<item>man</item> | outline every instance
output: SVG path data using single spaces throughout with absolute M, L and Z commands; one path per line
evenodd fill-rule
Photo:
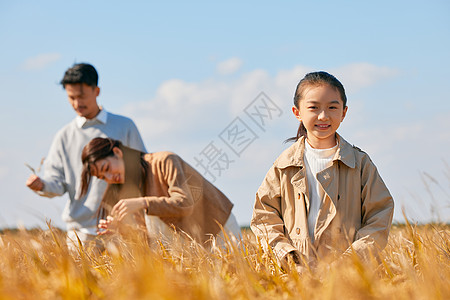
M 27 180 L 26 185 L 41 196 L 50 197 L 60 196 L 67 192 L 70 200 L 66 203 L 62 216 L 67 225 L 69 247 L 71 242 L 77 243 L 75 232 L 83 243 L 95 240 L 97 227 L 96 213 L 106 186 L 105 182 L 96 178 L 93 179 L 86 195 L 79 197 L 80 193 L 82 164 L 81 155 L 83 147 L 92 139 L 96 137 L 108 137 L 120 140 L 123 144 L 141 151 L 146 152 L 144 144 L 136 126 L 131 119 L 123 116 L 112 114 L 106 111 L 97 104 L 97 98 L 100 92 L 98 85 L 98 73 L 91 64 L 80 63 L 73 66 L 66 71 L 61 83 L 67 94 L 69 102 L 78 116 L 59 131 L 55 136 L 44 164 L 44 172 L 42 178 L 33 174 Z

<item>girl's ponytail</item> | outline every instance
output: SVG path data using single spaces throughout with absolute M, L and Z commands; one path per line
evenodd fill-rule
M 289 138 L 284 141 L 284 143 L 292 142 L 296 142 L 298 140 L 303 136 L 305 137 L 307 136 L 307 132 L 305 127 L 304 126 L 302 122 L 300 122 L 297 132 L 296 136 L 294 137 Z

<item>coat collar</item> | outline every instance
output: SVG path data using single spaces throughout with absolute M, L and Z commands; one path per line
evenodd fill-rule
M 339 144 L 338 149 L 332 161 L 339 160 L 341 161 L 350 168 L 355 168 L 356 162 L 354 147 L 338 134 L 337 135 L 337 136 Z
M 283 152 L 277 159 L 274 163 L 275 167 L 282 169 L 292 166 L 297 167 L 303 168 L 304 164 L 303 160 L 305 144 L 305 139 L 306 138 L 302 137 Z M 338 134 L 336 133 L 339 145 L 335 155 L 332 161 L 340 160 L 346 165 L 351 168 L 355 168 L 356 162 L 355 153 L 352 145 L 351 145 L 343 138 Z

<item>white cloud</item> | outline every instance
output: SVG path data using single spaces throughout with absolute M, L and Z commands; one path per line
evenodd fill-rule
M 244 73 L 233 79 L 216 77 L 194 82 L 177 79 L 172 79 L 162 83 L 153 97 L 144 102 L 128 104 L 123 113 L 133 118 L 140 129 L 150 151 L 169 150 L 177 152 L 189 161 L 213 140 L 218 140 L 218 134 L 237 116 L 243 116 L 243 110 L 262 91 L 274 101 L 285 113 L 264 132 L 258 131 L 259 138 L 236 163 L 229 172 L 234 177 L 225 177 L 217 182 L 226 193 L 230 193 L 236 205 L 236 210 L 243 209 L 239 219 L 245 223 L 251 214 L 247 198 L 239 200 L 244 194 L 251 197 L 266 172 L 265 163 L 270 164 L 281 151 L 279 149 L 285 147 L 281 142 L 295 133 L 297 124 L 290 112 L 294 91 L 298 82 L 311 68 L 304 66 L 296 66 L 291 69 L 281 70 L 272 76 L 265 70 L 259 69 Z M 369 153 L 392 192 L 395 199 L 400 199 L 406 191 L 423 190 L 418 171 L 438 170 L 442 165 L 441 161 L 446 149 L 450 148 L 450 122 L 445 113 L 439 116 L 431 115 L 420 120 L 413 120 L 400 123 L 395 117 L 381 120 L 364 103 L 364 98 L 352 105 L 342 129 L 345 138 Z M 344 66 L 330 72 L 342 81 L 347 89 L 359 89 L 377 84 L 396 75 L 399 71 L 389 68 L 364 63 Z M 416 201 L 406 194 L 406 203 L 409 208 L 422 212 Z M 396 210 L 397 219 L 402 221 L 400 200 Z M 424 213 L 423 219 L 429 217 L 429 213 Z M 423 202 L 427 198 L 420 196 Z
M 1 165 L 0 166 L 0 180 L 4 179 L 8 174 L 9 172 L 9 168 L 5 166 Z M 4 161 L 2 160 L 6 158 L 6 153 L 0 151 L 0 161 L 3 165 Z
M 28 58 L 22 65 L 22 68 L 26 70 L 40 70 L 57 61 L 61 58 L 61 54 L 59 53 L 43 53 L 45 54 L 40 54 L 36 56 Z
M 6 178 L 6 176 L 7 176 L 9 172 L 9 168 L 2 166 L 0 166 L 0 180 Z
M 447 153 L 450 146 L 450 120 L 447 113 L 443 112 L 427 115 L 420 119 L 414 119 L 401 122 L 394 118 L 386 119 L 371 126 L 365 125 L 369 119 L 377 119 L 376 115 L 363 108 L 359 110 L 359 119 L 352 123 L 350 127 L 346 126 L 345 138 L 360 147 L 370 155 L 391 192 L 396 202 L 394 220 L 403 221 L 402 208 L 406 211 L 407 217 L 414 221 L 425 222 L 440 220 L 446 222 L 450 221 L 449 177 L 445 175 L 449 170 L 443 161 L 447 159 Z M 421 175 L 424 171 L 437 178 L 438 185 L 433 184 L 430 192 L 426 192 L 426 186 Z
M 295 88 L 300 80 L 301 79 L 308 73 L 313 71 L 311 68 L 303 66 L 295 66 L 295 67 L 289 70 L 283 70 L 279 71 L 276 77 L 275 76 L 276 85 L 280 87 L 287 88 L 285 89 L 291 90 L 292 97 L 292 99 L 294 94 Z
M 159 139 L 173 134 L 182 133 L 189 134 L 193 132 L 201 133 L 204 129 L 212 129 L 218 127 L 218 131 L 236 116 L 262 91 L 275 101 L 285 111 L 290 109 L 295 88 L 299 80 L 313 69 L 303 66 L 296 66 L 288 70 L 281 70 L 273 76 L 263 69 L 258 69 L 247 72 L 234 79 L 215 77 L 196 82 L 189 82 L 179 79 L 173 79 L 163 82 L 157 90 L 155 96 L 150 100 L 140 103 L 131 103 L 126 106 L 124 113 L 133 117 L 140 126 L 144 136 L 150 140 Z M 385 67 L 380 67 L 366 63 L 348 65 L 336 70 L 338 78 L 345 78 L 358 87 L 368 86 L 396 73 L 396 71 Z M 239 59 L 234 58 L 222 63 L 226 65 L 239 65 Z
M 378 66 L 368 63 L 353 63 L 330 71 L 342 82 L 347 91 L 348 90 L 355 91 L 360 89 L 366 87 L 370 86 L 382 80 L 391 78 L 398 75 L 399 71 L 395 69 L 383 66 Z
M 238 70 L 239 70 L 243 63 L 242 60 L 236 57 L 232 57 L 234 58 L 231 58 L 222 62 L 218 63 L 217 68 L 217 72 L 220 74 L 224 75 L 228 75 L 234 73 Z

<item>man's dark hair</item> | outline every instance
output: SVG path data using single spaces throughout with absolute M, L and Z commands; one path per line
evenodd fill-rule
M 92 65 L 85 63 L 78 63 L 80 64 L 75 64 L 65 72 L 64 76 L 60 83 L 65 89 L 65 84 L 80 84 L 84 83 L 92 87 L 97 87 L 98 83 L 98 74 L 96 70 Z

